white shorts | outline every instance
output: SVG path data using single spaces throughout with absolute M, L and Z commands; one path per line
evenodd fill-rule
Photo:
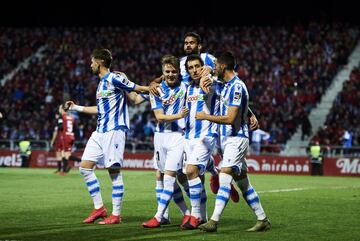
M 186 173 L 185 171 L 186 169 L 186 165 L 189 164 L 198 166 L 199 170 L 199 175 L 203 175 L 205 173 L 205 169 L 206 167 L 213 150 L 215 148 L 216 142 L 216 138 L 207 136 L 203 138 L 187 139 L 185 141 L 185 154 L 184 167 L 183 172 Z
M 239 174 L 240 174 L 241 170 L 247 171 L 247 167 L 246 160 L 245 158 L 248 150 L 249 144 L 249 140 L 248 138 L 232 136 L 230 137 L 226 137 L 222 136 L 221 139 L 221 148 L 223 155 L 222 161 L 219 165 L 219 166 L 224 167 L 232 167 L 235 172 Z
M 177 171 L 182 168 L 182 164 L 184 148 L 184 134 L 180 132 L 173 132 L 163 133 L 155 132 L 154 137 L 154 168 L 158 170 L 163 173 L 167 170 L 170 171 Z
M 86 145 L 84 152 L 82 156 L 82 160 L 92 161 L 99 165 L 102 165 L 108 168 L 117 162 L 122 167 L 125 142 L 125 132 L 121 130 L 113 130 L 106 133 L 93 132 L 91 136 Z

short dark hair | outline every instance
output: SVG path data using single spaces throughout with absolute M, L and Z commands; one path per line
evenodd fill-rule
M 204 66 L 204 62 L 199 55 L 193 54 L 191 55 L 189 55 L 186 60 L 185 62 L 185 66 L 187 73 L 188 71 L 188 62 L 190 61 L 199 60 L 199 61 L 201 64 L 201 66 Z
M 234 55 L 230 52 L 224 52 L 220 54 L 219 54 L 217 58 L 217 62 L 219 62 L 221 64 L 225 64 L 226 66 L 225 70 L 234 70 L 236 65 L 236 61 Z
M 112 55 L 110 50 L 103 48 L 98 48 L 100 49 L 95 49 L 92 54 L 92 57 L 95 59 L 99 59 L 103 61 L 103 66 L 107 68 L 110 68 L 112 61 Z
M 184 37 L 184 41 L 188 36 L 189 38 L 189 36 L 194 38 L 196 39 L 198 44 L 201 44 L 202 43 L 202 39 L 201 39 L 200 35 L 195 32 L 187 32 Z
M 180 72 L 180 63 L 178 58 L 172 55 L 164 55 L 161 59 L 161 65 L 162 67 L 167 64 L 169 64 L 173 66 L 177 71 L 178 72 Z

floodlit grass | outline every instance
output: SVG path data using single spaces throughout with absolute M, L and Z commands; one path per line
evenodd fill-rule
M 95 224 L 85 225 L 81 222 L 93 208 L 91 200 L 81 176 L 77 170 L 72 170 L 69 175 L 64 177 L 53 174 L 53 169 L 34 169 L 0 168 L 0 240 L 71 240 L 78 241 L 107 240 L 262 240 L 360 240 L 360 178 L 352 177 L 324 177 L 269 175 L 250 175 L 252 184 L 259 193 L 264 208 L 272 224 L 272 229 L 265 233 L 248 233 L 244 231 L 255 223 L 256 219 L 242 198 L 239 203 L 229 202 L 222 216 L 217 233 L 204 233 L 198 230 L 188 231 L 183 231 L 178 228 L 182 218 L 179 211 L 175 205 L 171 202 L 170 213 L 172 224 L 156 229 L 145 229 L 140 225 L 155 214 L 156 208 L 154 171 L 124 171 L 124 182 L 125 192 L 122 209 L 123 223 L 118 225 L 99 225 Z M 111 183 L 106 171 L 97 169 L 96 173 L 100 182 L 103 198 L 108 211 L 111 212 Z M 210 218 L 214 205 L 214 195 L 208 190 L 208 213 Z M 297 189 L 284 192 L 272 192 L 272 190 Z

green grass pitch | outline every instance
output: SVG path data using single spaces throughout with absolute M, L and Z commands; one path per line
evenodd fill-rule
M 69 240 L 80 241 L 104 240 L 108 241 L 117 240 L 266 240 L 360 240 L 360 178 L 354 177 L 324 177 L 269 175 L 250 175 L 251 182 L 259 194 L 264 208 L 272 224 L 272 229 L 264 233 L 248 233 L 244 230 L 254 225 L 256 218 L 241 197 L 240 203 L 229 202 L 221 218 L 217 233 L 204 233 L 198 230 L 188 231 L 180 231 L 181 214 L 173 202 L 170 206 L 170 213 L 172 224 L 156 229 L 144 229 L 140 224 L 155 215 L 156 208 L 154 171 L 124 171 L 124 183 L 125 191 L 122 209 L 123 223 L 118 225 L 99 225 L 95 224 L 85 225 L 81 222 L 93 208 L 91 200 L 81 176 L 77 170 L 71 170 L 70 174 L 64 177 L 53 174 L 53 169 L 36 169 L 0 168 L 0 240 L 56 240 L 65 241 Z M 100 182 L 103 198 L 107 208 L 111 213 L 111 183 L 106 170 L 95 170 Z M 213 210 L 215 197 L 209 190 L 208 179 L 207 175 L 208 203 L 208 215 L 211 216 Z

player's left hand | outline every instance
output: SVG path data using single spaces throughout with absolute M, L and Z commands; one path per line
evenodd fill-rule
M 200 76 L 207 76 L 211 73 L 212 69 L 210 66 L 203 66 L 201 71 L 200 72 Z
M 210 91 L 210 87 L 212 83 L 211 77 L 210 79 L 209 75 L 205 76 L 202 76 L 200 79 L 200 87 L 207 95 Z
M 200 120 L 204 120 L 206 117 L 206 113 L 204 112 L 197 112 L 195 118 Z
M 255 115 L 251 115 L 250 118 L 250 130 L 254 131 L 255 130 L 259 128 L 259 124 L 257 119 Z

